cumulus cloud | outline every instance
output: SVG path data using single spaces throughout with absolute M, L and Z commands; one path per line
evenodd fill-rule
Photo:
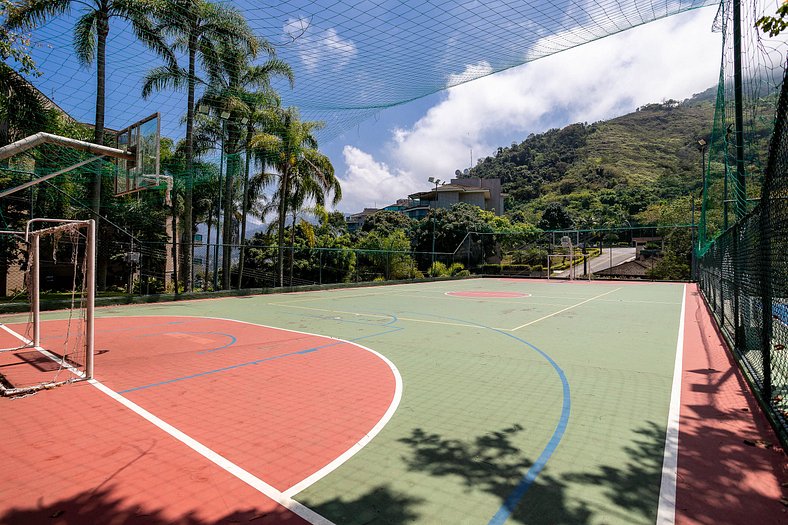
M 297 47 L 299 59 L 308 71 L 313 72 L 320 68 L 341 68 L 348 64 L 357 54 L 357 47 L 352 40 L 342 38 L 334 28 L 329 28 L 325 30 L 320 30 L 310 25 L 308 20 L 303 18 L 288 20 L 283 29 L 285 34 L 292 39 Z
M 391 201 L 424 188 L 426 178 L 433 175 L 448 180 L 456 169 L 469 167 L 471 149 L 474 160 L 493 153 L 498 146 L 522 141 L 528 134 L 581 121 L 592 122 L 632 111 L 639 106 L 669 98 L 683 99 L 714 85 L 719 67 L 720 35 L 710 33 L 713 11 L 706 9 L 659 21 L 499 73 L 447 89 L 445 98 L 409 127 L 392 130 L 389 143 L 374 153 L 381 161 L 353 146 L 345 146 L 344 157 L 347 170 L 342 179 L 345 198 L 339 209 L 355 211 L 376 202 Z M 448 86 L 489 72 L 489 64 L 479 62 L 448 78 Z M 361 188 L 362 181 L 370 186 Z
M 369 154 L 356 147 L 348 145 L 343 148 L 343 155 L 347 170 L 342 178 L 343 198 L 340 209 L 351 212 L 359 211 L 365 207 L 381 207 L 394 203 L 397 199 L 406 197 L 408 193 L 417 191 L 419 182 L 413 173 L 390 168 L 387 164 L 377 161 Z

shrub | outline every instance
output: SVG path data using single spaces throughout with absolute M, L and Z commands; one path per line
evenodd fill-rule
M 463 269 L 455 274 L 455 276 L 460 277 L 466 277 L 471 275 L 470 271 L 465 269 Z
M 431 277 L 437 277 L 448 276 L 450 275 L 449 270 L 444 263 L 437 261 L 431 265 L 428 272 Z
M 460 272 L 464 270 L 464 265 L 460 263 L 456 262 L 450 265 L 448 269 L 449 275 L 454 276 L 458 274 Z

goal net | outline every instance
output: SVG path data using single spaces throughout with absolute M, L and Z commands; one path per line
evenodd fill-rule
M 26 232 L 15 237 L 17 245 L 15 265 L 23 277 L 23 290 L 18 291 L 18 299 L 24 301 L 26 295 L 28 310 L 27 316 L 2 318 L 0 324 L 0 394 L 8 396 L 21 395 L 79 380 L 90 379 L 93 375 L 93 323 L 95 284 L 95 224 L 93 220 L 77 221 L 58 219 L 34 219 L 28 222 Z M 41 311 L 43 307 L 60 310 L 51 320 L 41 320 Z

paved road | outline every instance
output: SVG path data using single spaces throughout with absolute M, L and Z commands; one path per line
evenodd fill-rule
M 603 249 L 600 255 L 590 260 L 591 272 L 595 273 L 608 268 L 635 259 L 635 247 L 614 247 L 612 250 L 612 266 L 611 263 L 611 249 L 607 248 Z M 583 274 L 583 263 L 575 264 L 575 275 L 578 277 Z M 562 278 L 568 278 L 570 269 L 552 275 L 555 277 Z

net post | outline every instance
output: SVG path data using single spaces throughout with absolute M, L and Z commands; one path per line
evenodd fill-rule
M 86 366 L 85 375 L 86 379 L 92 379 L 94 374 L 94 320 L 96 280 L 95 275 L 95 267 L 96 223 L 94 219 L 88 219 L 88 241 L 86 247 L 86 266 L 87 294 L 85 352 L 86 350 Z
M 31 275 L 31 303 L 33 318 L 33 343 L 36 347 L 40 346 L 40 250 L 39 235 L 34 235 L 32 239 Z

